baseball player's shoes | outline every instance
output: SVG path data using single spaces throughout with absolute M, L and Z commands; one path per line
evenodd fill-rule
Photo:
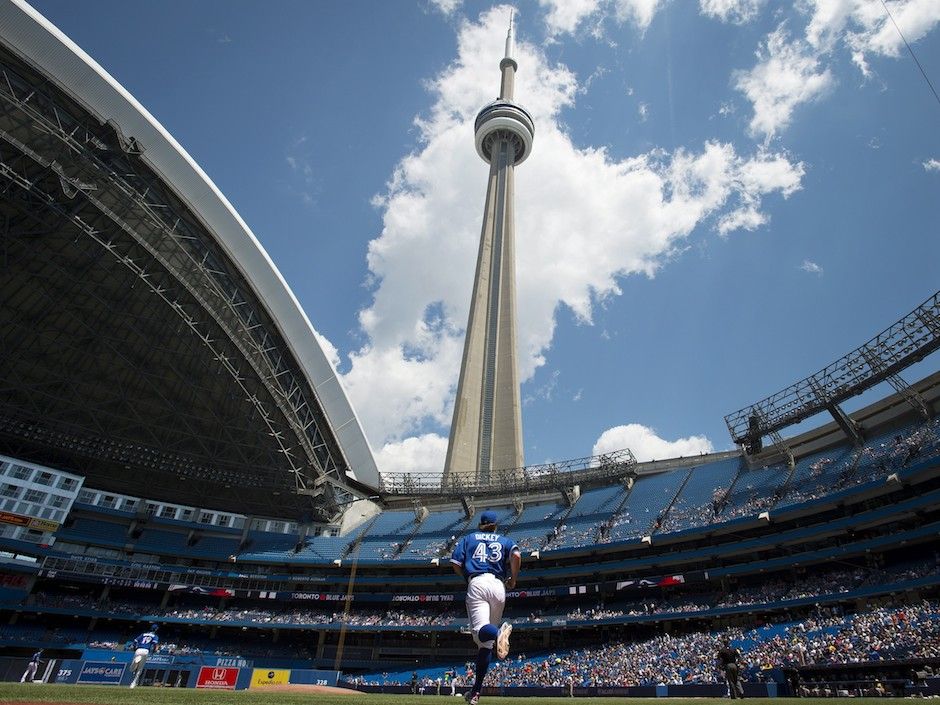
M 505 621 L 501 626 L 498 633 L 496 641 L 496 654 L 499 659 L 505 659 L 509 653 L 509 640 L 512 629 L 512 625 Z
M 479 693 L 474 693 L 469 691 L 464 694 L 464 698 L 468 705 L 478 705 L 480 697 Z

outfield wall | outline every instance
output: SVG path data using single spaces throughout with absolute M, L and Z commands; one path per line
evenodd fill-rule
M 147 662 L 141 685 L 157 685 L 168 687 L 239 690 L 288 685 L 307 685 L 338 686 L 340 672 L 305 668 L 279 668 L 268 665 L 257 666 L 254 661 L 236 658 L 195 655 L 177 657 L 155 654 Z M 42 662 L 35 678 L 51 683 L 128 687 L 133 677 L 130 667 L 132 655 L 128 652 L 108 652 L 97 650 L 98 655 L 79 659 L 54 659 Z M 24 658 L 0 658 L 0 681 L 19 681 L 30 659 Z

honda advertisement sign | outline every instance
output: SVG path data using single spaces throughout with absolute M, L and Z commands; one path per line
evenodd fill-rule
M 235 690 L 240 668 L 218 667 L 202 666 L 199 672 L 196 685 L 197 688 Z

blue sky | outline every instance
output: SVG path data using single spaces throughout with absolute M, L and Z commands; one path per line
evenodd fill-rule
M 534 464 L 628 445 L 642 460 L 730 447 L 722 416 L 806 376 L 860 344 L 937 291 L 940 256 L 940 107 L 877 0 L 782 3 L 759 0 L 544 0 L 518 3 L 517 98 L 537 119 L 533 156 L 517 169 L 517 265 L 526 459 Z M 232 202 L 275 261 L 330 349 L 383 470 L 438 469 L 443 462 L 482 214 L 486 166 L 473 151 L 472 121 L 477 109 L 496 95 L 508 5 L 455 0 L 378 2 L 160 2 L 34 0 L 34 5 L 117 78 L 184 146 Z M 940 87 L 940 5 L 934 0 L 888 0 L 887 5 L 935 86 Z M 936 354 L 905 376 L 912 381 L 938 369 Z M 881 388 L 849 405 L 849 409 L 891 390 Z

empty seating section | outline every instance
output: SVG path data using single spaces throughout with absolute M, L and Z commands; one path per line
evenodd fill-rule
M 411 510 L 391 510 L 380 513 L 368 528 L 363 538 L 392 536 L 397 537 L 410 535 L 417 522 L 415 512 Z
M 451 545 L 451 537 L 464 533 L 471 524 L 462 509 L 447 509 L 438 511 L 433 511 L 419 524 L 411 539 L 400 548 L 398 554 L 402 559 L 423 560 L 438 557 Z M 409 537 L 405 534 L 403 540 Z
M 731 485 L 742 463 L 740 457 L 735 457 L 700 466 L 694 469 L 684 487 L 667 514 L 658 533 L 667 533 L 705 525 L 715 520 L 715 512 L 721 495 Z
M 546 549 L 574 547 L 591 544 L 597 541 L 600 527 L 617 509 L 626 496 L 627 488 L 619 483 L 611 486 L 593 489 L 584 492 L 545 546 Z
M 424 520 L 420 525 L 417 532 L 418 535 L 425 535 L 443 533 L 449 533 L 463 526 L 468 522 L 464 513 L 461 509 L 432 511 Z
M 664 472 L 659 474 L 639 477 L 636 481 L 620 511 L 608 521 L 608 534 L 610 542 L 649 535 L 656 522 L 675 495 L 676 491 L 688 472 L 688 468 Z
M 521 551 L 531 551 L 542 547 L 557 526 L 559 522 L 567 513 L 569 508 L 565 505 L 560 503 L 545 503 L 534 505 L 526 505 L 515 521 L 505 532 L 511 536 L 519 544 Z
M 191 546 L 187 547 L 186 551 L 188 555 L 192 555 L 220 560 L 225 560 L 230 556 L 237 553 L 239 545 L 239 540 L 229 537 L 202 536 Z
M 378 514 L 373 521 L 366 526 L 354 551 L 357 560 L 370 561 L 390 560 L 396 557 L 403 543 L 414 531 L 418 523 L 414 510 L 390 510 Z
M 247 534 L 245 545 L 238 553 L 239 559 L 252 560 L 285 560 L 291 558 L 297 545 L 299 538 L 296 534 L 289 534 L 255 531 L 251 531 Z
M 57 534 L 57 539 L 69 541 L 86 541 L 104 545 L 123 546 L 131 541 L 126 535 L 127 525 L 107 521 L 103 521 L 81 517 L 76 517 L 70 526 L 60 528 Z
M 297 536 L 293 536 L 293 545 L 283 553 L 284 559 L 294 562 L 303 562 L 318 563 L 331 562 L 341 558 L 345 549 L 345 543 L 337 537 L 323 536 L 307 537 L 301 541 Z
M 183 554 L 188 552 L 187 539 L 187 534 L 153 529 L 145 529 L 138 538 L 128 540 L 134 544 L 134 551 L 159 552 L 171 554 Z
M 620 504 L 627 490 L 625 486 L 616 483 L 616 485 L 585 491 L 574 506 L 568 518 L 573 519 L 578 517 L 595 515 L 604 513 L 608 514 Z
M 516 516 L 515 507 L 493 507 L 489 509 L 497 514 L 497 524 L 500 531 L 505 531 L 506 527 L 510 525 L 515 520 Z M 475 513 L 469 525 L 471 529 L 475 528 L 479 525 L 480 519 L 483 509 L 478 509 Z
M 775 492 L 786 480 L 789 471 L 785 465 L 775 465 L 769 467 L 750 469 L 742 467 L 734 483 L 725 497 L 718 518 L 719 522 L 758 514 L 769 509 L 773 505 Z

